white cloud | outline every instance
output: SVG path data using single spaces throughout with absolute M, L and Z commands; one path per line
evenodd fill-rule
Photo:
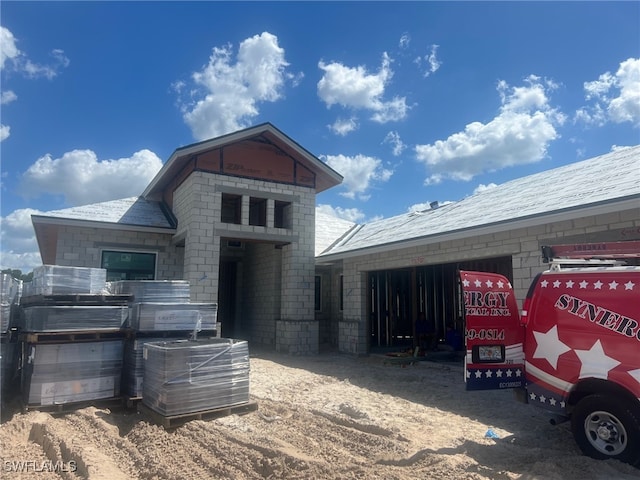
M 51 54 L 54 58 L 54 62 L 50 65 L 41 65 L 33 62 L 22 52 L 17 48 L 17 41 L 12 32 L 5 27 L 0 26 L 0 70 L 4 70 L 10 65 L 13 70 L 30 78 L 44 77 L 51 79 L 57 75 L 60 67 L 65 67 L 69 65 L 69 60 L 61 49 L 54 49 Z M 0 104 L 5 105 L 17 100 L 17 95 L 12 90 L 2 91 L 0 98 Z M 6 125 L 0 125 L 0 143 L 10 136 L 10 127 Z
M 410 206 L 407 210 L 408 214 L 409 213 L 423 212 L 429 210 L 434 209 L 453 203 L 452 201 L 434 201 L 428 202 L 418 203 Z
M 356 208 L 351 208 L 333 207 L 329 205 L 323 204 L 317 205 L 317 210 L 325 214 L 340 218 L 346 220 L 351 221 L 355 223 L 359 223 L 363 221 L 366 215 L 360 210 Z
M 287 74 L 286 69 L 289 65 L 285 60 L 285 51 L 278 44 L 278 37 L 267 32 L 259 34 L 240 42 L 236 62 L 232 62 L 232 46 L 228 45 L 221 48 L 214 47 L 208 63 L 199 71 L 193 73 L 192 80 L 195 86 L 188 94 L 192 97 L 185 101 L 180 101 L 184 119 L 191 129 L 193 136 L 199 140 L 207 139 L 248 127 L 251 120 L 259 114 L 258 106 L 259 102 L 274 102 L 282 97 L 282 89 L 286 80 L 291 80 L 294 85 L 300 81 L 301 76 Z M 179 81 L 173 84 L 177 92 L 181 93 L 187 85 L 183 82 Z
M 358 123 L 356 117 L 352 117 L 348 119 L 338 119 L 332 124 L 327 127 L 336 134 L 341 136 L 345 136 L 358 128 Z
M 342 195 L 348 198 L 358 198 L 362 200 L 368 199 L 366 192 L 374 182 L 387 182 L 393 173 L 393 170 L 383 168 L 381 160 L 374 157 L 370 157 L 362 155 L 357 155 L 352 157 L 343 155 L 328 155 L 323 158 L 328 165 L 341 174 L 344 178 L 342 185 L 348 190 L 340 195 Z
M 590 124 L 601 126 L 610 121 L 616 123 L 630 122 L 636 126 L 640 126 L 640 58 L 629 58 L 621 63 L 616 73 L 605 72 L 599 76 L 598 80 L 584 83 L 585 99 L 594 103 L 588 106 L 582 107 L 576 111 L 574 120 Z
M 27 273 L 37 266 L 42 264 L 31 220 L 31 215 L 43 213 L 33 209 L 21 209 L 13 212 L 7 216 L 0 219 L 0 242 L 2 245 L 2 251 L 0 255 L 0 269 L 4 269 L 8 268 L 21 270 L 23 273 Z
M 497 184 L 496 184 L 492 182 L 487 185 L 483 184 L 480 184 L 474 189 L 473 194 L 480 193 L 497 187 Z
M 447 178 L 468 181 L 478 174 L 488 171 L 495 171 L 506 167 L 536 162 L 545 157 L 549 143 L 559 137 L 555 127 L 564 123 L 566 117 L 556 109 L 551 107 L 547 93 L 557 87 L 554 83 L 542 80 L 534 75 L 525 80 L 526 85 L 512 88 L 504 81 L 499 82 L 497 87 L 502 103 L 499 114 L 488 123 L 474 122 L 467 125 L 463 131 L 452 134 L 445 140 L 439 140 L 432 144 L 415 146 L 416 158 L 428 168 L 430 176 L 425 180 L 425 184 L 432 185 L 440 182 Z
M 398 132 L 396 131 L 389 131 L 382 143 L 384 144 L 387 143 L 392 145 L 392 152 L 394 156 L 398 156 L 402 154 L 402 152 L 406 149 L 406 145 L 402 141 Z
M 411 39 L 409 34 L 405 32 L 401 37 L 399 41 L 399 48 L 401 49 L 405 49 L 409 47 L 410 41 Z
M 384 100 L 385 90 L 394 74 L 391 68 L 391 58 L 384 52 L 381 66 L 377 74 L 369 74 L 364 66 L 349 67 L 337 62 L 326 64 L 320 60 L 318 67 L 325 72 L 317 85 L 318 96 L 329 108 L 334 105 L 339 105 L 348 109 L 359 110 L 367 110 L 371 112 L 371 120 L 380 123 L 402 120 L 406 117 L 409 108 L 406 103 L 406 97 L 395 97 L 390 100 Z
M 1 92 L 0 97 L 0 104 L 5 105 L 17 100 L 17 96 L 14 91 L 9 90 Z
M 38 64 L 29 59 L 26 54 L 18 49 L 17 45 L 17 41 L 12 32 L 5 27 L 0 27 L 0 69 L 6 69 L 8 64 L 7 61 L 9 60 L 13 69 L 31 78 L 45 77 L 51 79 L 58 75 L 59 69 L 68 66 L 70 62 L 61 49 L 53 49 L 50 55 L 53 57 L 53 62 L 49 64 Z
M 423 77 L 427 77 L 438 70 L 443 63 L 437 59 L 437 50 L 439 47 L 439 45 L 431 45 L 429 53 L 421 57 L 417 57 L 414 61 L 420 69 L 425 61 L 427 67 L 423 73 Z
M 37 197 L 44 194 L 62 195 L 66 203 L 72 206 L 99 202 L 139 195 L 162 166 L 162 161 L 152 152 L 146 149 L 134 153 L 131 157 L 112 160 L 99 160 L 92 150 L 75 150 L 66 153 L 60 158 L 53 159 L 49 153 L 32 164 L 22 176 L 21 191 L 28 197 Z
M 8 60 L 14 60 L 20 55 L 20 51 L 17 47 L 16 40 L 11 31 L 4 27 L 0 26 L 0 69 L 5 69 L 5 62 Z
M 408 213 L 420 212 L 431 209 L 431 207 L 430 202 L 422 202 L 424 203 L 419 203 L 411 205 L 407 210 Z
M 10 126 L 0 124 L 0 142 L 4 141 L 4 140 L 10 136 Z

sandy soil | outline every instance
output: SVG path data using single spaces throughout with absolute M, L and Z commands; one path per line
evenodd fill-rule
M 243 415 L 232 415 L 207 421 L 195 420 L 168 432 L 134 409 L 88 407 L 61 416 L 35 411 L 23 413 L 4 410 L 5 421 L 0 425 L 1 477 L 9 479 L 188 479 L 492 479 L 640 479 L 640 470 L 616 461 L 598 461 L 582 456 L 574 443 L 567 423 L 552 427 L 545 415 L 536 408 L 515 402 L 510 392 L 465 392 L 461 364 L 423 361 L 408 367 L 385 363 L 383 357 L 373 356 L 358 358 L 327 353 L 307 358 L 251 352 L 251 395 L 259 409 Z M 498 439 L 485 437 L 489 428 L 499 435 Z M 17 461 L 27 462 L 20 473 Z

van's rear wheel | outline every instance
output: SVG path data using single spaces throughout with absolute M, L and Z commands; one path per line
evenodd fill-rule
M 572 430 L 575 440 L 584 454 L 597 459 L 609 459 L 614 458 L 633 465 L 640 465 L 640 409 L 627 401 L 612 401 L 603 395 L 595 394 L 584 398 L 577 405 L 572 414 Z

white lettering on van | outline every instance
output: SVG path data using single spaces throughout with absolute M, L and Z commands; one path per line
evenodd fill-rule
M 638 321 L 602 307 L 580 299 L 567 294 L 561 294 L 555 302 L 555 308 L 565 311 L 570 314 L 589 321 L 602 327 L 616 332 L 627 337 L 636 339 L 640 342 L 640 330 Z

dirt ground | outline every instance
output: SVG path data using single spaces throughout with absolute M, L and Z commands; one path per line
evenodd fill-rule
M 251 352 L 251 399 L 257 402 L 258 409 L 242 415 L 231 415 L 206 421 L 197 419 L 168 432 L 135 409 L 87 407 L 61 416 L 35 411 L 24 413 L 3 410 L 4 422 L 0 425 L 1 477 L 9 479 L 186 479 L 477 479 L 581 479 L 639 479 L 640 470 L 616 461 L 598 461 L 582 456 L 573 440 L 567 423 L 557 426 L 550 425 L 546 416 L 534 407 L 516 402 L 509 391 L 485 392 L 465 392 L 461 363 L 421 361 L 407 367 L 386 363 L 383 356 L 354 357 L 335 354 L 301 357 Z M 489 428 L 500 438 L 486 437 Z

